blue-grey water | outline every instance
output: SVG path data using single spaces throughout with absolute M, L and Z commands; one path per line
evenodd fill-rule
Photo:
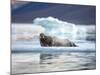
M 16 74 L 31 73 L 43 72 L 58 71 L 65 71 L 80 70 L 86 70 L 95 69 L 96 67 L 95 52 L 89 51 L 91 52 L 69 52 L 65 51 L 67 52 L 59 52 L 43 53 L 30 52 L 24 53 L 13 53 L 12 56 L 12 74 Z

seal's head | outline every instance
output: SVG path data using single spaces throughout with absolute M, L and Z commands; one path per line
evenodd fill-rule
M 44 33 L 40 33 L 40 38 L 45 38 L 45 37 Z
M 47 45 L 46 42 L 46 38 L 44 33 L 40 33 L 40 42 L 41 46 L 46 46 Z

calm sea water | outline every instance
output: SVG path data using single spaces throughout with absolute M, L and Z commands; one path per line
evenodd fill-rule
M 43 53 L 33 53 L 35 52 L 31 53 L 33 52 L 23 53 L 13 53 L 12 56 L 12 74 L 16 74 L 31 73 L 43 72 L 58 71 L 65 71 L 80 70 L 86 70 L 95 69 L 96 67 L 95 52 L 89 51 L 91 52 L 59 52 Z

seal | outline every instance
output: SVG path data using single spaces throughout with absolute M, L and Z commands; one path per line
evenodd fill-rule
M 60 47 L 76 47 L 77 45 L 73 42 L 67 39 L 63 39 L 55 37 L 50 36 L 46 36 L 44 33 L 40 33 L 40 45 L 46 47 L 53 47 L 51 46 Z

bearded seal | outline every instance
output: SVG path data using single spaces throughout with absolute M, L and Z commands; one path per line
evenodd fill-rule
M 54 47 L 52 46 L 57 47 L 76 47 L 77 45 L 73 42 L 67 39 L 62 39 L 55 37 L 47 36 L 43 33 L 40 33 L 40 45 L 46 47 Z

